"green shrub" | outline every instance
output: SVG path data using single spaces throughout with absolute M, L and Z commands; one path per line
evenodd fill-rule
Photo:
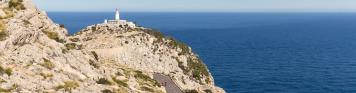
M 76 49 L 76 46 L 78 46 L 74 43 L 69 43 L 65 44 L 65 45 L 68 50 Z
M 163 32 L 162 34 L 160 31 L 152 29 L 144 29 L 146 30 L 141 30 L 148 34 L 152 35 L 157 38 L 164 38 Z
M 174 39 L 175 38 L 170 37 L 169 40 L 170 40 L 169 45 L 170 46 L 174 48 L 180 48 L 181 50 L 182 51 L 178 54 L 181 55 L 188 54 L 190 52 L 190 48 L 184 43 Z
M 60 43 L 64 43 L 65 42 L 62 38 L 61 40 L 57 32 L 53 32 L 44 30 L 43 32 L 51 39 L 52 39 Z
M 128 84 L 126 82 L 119 80 L 115 79 L 117 78 L 112 77 L 112 80 L 117 84 L 120 86 L 128 87 Z
M 65 84 L 63 85 L 59 85 L 54 89 L 58 90 L 63 89 L 66 91 L 72 91 L 70 90 L 75 89 L 80 86 L 79 85 L 77 82 L 73 81 L 67 81 L 63 83 Z
M 182 60 L 181 62 L 176 56 L 175 58 L 178 63 L 178 67 L 183 70 L 183 71 L 186 75 L 189 71 L 183 64 Z
M 27 25 L 31 24 L 32 23 L 27 20 L 23 20 L 24 24 Z
M 110 85 L 112 85 L 112 81 L 111 83 L 108 79 L 104 78 L 101 78 L 97 81 L 96 82 L 97 84 Z
M 141 79 L 145 81 L 153 81 L 155 80 L 151 79 L 152 78 L 144 74 L 140 71 L 135 71 L 135 73 L 134 77 L 138 79 Z
M 22 10 L 26 9 L 24 5 L 22 4 L 23 0 L 11 0 L 9 3 L 9 7 L 12 8 L 19 10 Z
M 114 93 L 114 92 L 108 89 L 104 89 L 106 90 L 103 90 L 100 92 L 105 93 Z
M 146 91 L 151 93 L 155 92 L 153 89 L 145 86 L 141 86 L 143 87 L 140 87 L 142 91 Z
M 97 30 L 96 26 L 92 26 L 91 28 L 93 32 L 96 32 Z
M 188 68 L 191 72 L 192 70 L 192 75 L 195 79 L 200 81 L 201 82 L 202 75 L 203 76 L 209 76 L 209 73 L 206 66 L 200 61 L 202 60 L 197 59 L 199 60 L 195 60 L 191 58 L 188 58 Z
M 6 83 L 8 81 L 4 81 L 6 80 L 0 78 L 0 85 L 2 83 Z
M 45 58 L 43 58 L 44 62 L 40 64 L 42 66 L 48 69 L 53 69 L 55 66 L 51 61 Z
M 212 90 L 208 89 L 204 90 L 205 93 L 213 93 Z
M 70 41 L 74 42 L 78 42 L 79 40 L 79 38 L 69 38 Z
M 149 29 L 143 29 L 142 31 L 157 38 L 158 39 L 153 42 L 154 43 L 163 43 L 163 40 L 166 39 L 170 40 L 171 41 L 167 44 L 173 48 L 178 48 L 182 49 L 181 53 L 178 54 L 181 55 L 188 54 L 190 52 L 190 48 L 184 43 L 174 39 L 175 38 L 169 37 L 165 37 L 164 34 L 163 34 L 157 30 Z
M 0 93 L 5 93 L 3 92 L 7 93 L 12 91 L 16 89 L 18 86 L 17 84 L 13 84 L 10 88 L 6 89 L 4 88 L 0 88 Z
M 142 31 L 157 38 L 156 42 L 155 40 L 154 43 L 158 43 L 163 42 L 163 40 L 165 37 L 162 33 L 157 30 L 149 29 L 142 29 L 144 30 L 140 30 Z
M 60 26 L 61 28 L 65 28 L 65 25 L 64 24 L 60 24 Z
M 12 69 L 10 68 L 5 68 L 1 66 L 0 67 L 0 74 L 2 75 L 3 74 L 7 74 L 8 76 L 12 75 Z
M 2 17 L 0 17 L 0 19 L 6 19 L 10 18 L 14 16 L 14 13 L 11 8 L 4 8 L 2 9 L 3 11 L 6 15 Z
M 184 93 L 200 93 L 196 90 L 185 90 Z
M 5 39 L 9 36 L 8 35 L 5 31 L 1 31 L 0 29 L 0 41 L 2 41 L 7 40 Z
M 51 73 L 40 73 L 41 76 L 45 79 L 52 77 L 53 77 L 53 74 Z
M 150 86 L 159 86 L 159 83 L 155 80 L 148 76 L 144 74 L 140 71 L 134 71 L 135 73 L 134 72 L 134 77 L 138 80 L 139 84 L 142 84 L 140 85 L 145 84 L 146 84 Z
M 67 49 L 62 49 L 62 53 L 64 54 L 68 53 L 69 50 Z

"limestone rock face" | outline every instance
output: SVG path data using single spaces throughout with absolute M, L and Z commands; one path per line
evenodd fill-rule
M 122 26 L 111 24 L 100 24 L 89 26 L 79 32 L 75 35 L 69 36 L 66 29 L 63 26 L 53 23 L 46 13 L 39 10 L 33 5 L 31 0 L 6 0 L 0 3 L 0 86 L 0 92 L 62 92 L 85 93 L 98 93 L 102 92 L 125 93 L 163 93 L 167 92 L 164 87 L 157 83 L 153 78 L 153 73 L 158 73 L 171 77 L 174 82 L 183 90 L 195 91 L 203 93 L 207 92 L 220 93 L 224 93 L 224 90 L 214 85 L 214 81 L 207 68 L 200 60 L 197 55 L 192 52 L 190 47 L 186 46 L 182 43 L 170 38 L 165 37 L 160 33 L 147 28 Z

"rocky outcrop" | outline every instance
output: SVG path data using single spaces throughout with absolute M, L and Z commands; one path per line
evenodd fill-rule
M 47 17 L 46 13 L 39 10 L 33 5 L 31 0 L 5 0 L 0 6 L 0 65 L 0 92 L 51 92 L 98 93 L 102 92 L 109 93 L 130 93 L 145 92 L 163 93 L 168 92 L 152 78 L 154 73 L 170 76 L 174 82 L 183 90 L 193 92 L 195 91 L 203 93 L 207 92 L 220 93 L 225 91 L 215 86 L 214 81 L 207 68 L 200 60 L 197 55 L 192 52 L 190 48 L 182 43 L 170 38 L 164 36 L 160 33 L 151 29 L 140 27 L 129 27 L 110 24 L 100 24 L 89 26 L 72 36 L 68 35 L 66 29 L 62 26 L 54 23 Z

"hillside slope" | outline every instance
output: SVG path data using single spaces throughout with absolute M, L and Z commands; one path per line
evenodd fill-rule
M 0 75 L 0 92 L 64 92 L 85 93 L 89 92 L 98 93 L 102 92 L 107 93 L 133 93 L 144 92 L 163 93 L 167 92 L 162 84 L 158 84 L 153 78 L 154 73 L 169 76 L 182 90 L 192 92 L 196 91 L 203 93 L 207 92 L 220 93 L 225 91 L 215 86 L 213 78 L 204 63 L 202 63 L 196 54 L 192 53 L 191 48 L 171 38 L 165 37 L 160 33 L 147 28 L 139 27 L 129 27 L 106 24 L 100 24 L 89 26 L 73 36 L 69 36 L 64 26 L 56 24 L 49 19 L 45 12 L 39 10 L 33 5 L 31 0 L 6 0 L 0 3 Z

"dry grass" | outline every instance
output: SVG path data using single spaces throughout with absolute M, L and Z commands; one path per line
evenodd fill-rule
M 53 69 L 55 66 L 51 61 L 45 58 L 43 58 L 44 62 L 40 64 L 42 66 L 49 69 Z
M 41 76 L 45 79 L 52 77 L 53 77 L 53 74 L 51 73 L 40 73 Z
M 117 78 L 112 77 L 112 80 L 117 84 L 120 86 L 128 87 L 128 84 L 126 82 L 119 80 L 115 79 Z
M 24 5 L 22 4 L 23 0 L 11 0 L 9 3 L 9 8 L 12 8 L 18 10 L 25 10 L 26 9 Z
M 0 41 L 2 41 L 6 39 L 8 35 L 7 36 L 6 30 L 5 32 L 6 27 L 4 22 L 0 20 Z
M 66 48 L 69 50 L 76 49 L 76 46 L 78 46 L 74 43 L 67 43 L 69 44 L 65 44 Z
M 97 84 L 110 85 L 114 84 L 113 83 L 107 79 L 105 78 L 101 78 L 97 81 L 96 82 Z
M 1 66 L 0 67 L 0 75 L 5 74 L 9 75 L 8 76 L 12 75 L 12 69 L 10 68 L 5 68 Z
M 62 38 L 61 40 L 57 32 L 47 31 L 48 30 L 43 30 L 43 31 L 49 38 L 54 40 L 60 43 L 64 43 L 65 42 Z
M 18 86 L 17 84 L 13 84 L 10 88 L 4 89 L 6 88 L 0 88 L 0 93 L 8 93 L 16 89 Z
M 64 85 L 59 85 L 54 89 L 58 90 L 63 89 L 66 91 L 70 91 L 77 88 L 78 86 L 79 88 L 79 84 L 75 81 L 68 81 L 64 82 Z

